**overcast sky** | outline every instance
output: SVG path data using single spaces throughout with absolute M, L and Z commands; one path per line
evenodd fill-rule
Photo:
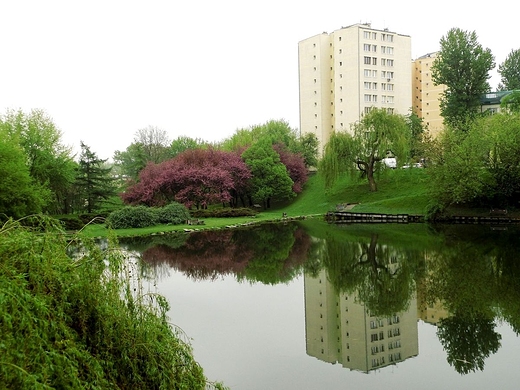
M 499 65 L 512 49 L 520 48 L 517 25 L 518 17 L 511 0 L 500 1 L 500 8 L 489 5 L 479 7 L 461 2 L 440 0 L 433 2 L 400 1 L 278 0 L 249 1 L 243 0 L 160 1 L 104 0 L 0 0 L 0 113 L 5 113 L 7 109 L 44 109 L 63 133 L 63 142 L 78 151 L 81 140 L 102 158 L 111 158 L 115 150 L 124 150 L 132 141 L 138 129 L 154 126 L 167 131 L 171 140 L 183 135 L 210 141 L 218 141 L 230 136 L 238 129 L 276 119 L 286 119 L 293 128 L 299 128 L 298 99 L 298 41 L 360 22 L 370 22 L 375 29 L 389 28 L 392 32 L 412 36 L 412 59 L 439 49 L 439 40 L 451 28 L 456 27 L 476 32 L 482 45 L 491 49 Z M 498 75 L 495 71 L 490 81 L 493 88 L 499 83 Z

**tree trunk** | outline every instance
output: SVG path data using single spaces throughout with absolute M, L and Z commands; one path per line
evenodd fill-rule
M 368 164 L 367 169 L 367 179 L 369 183 L 369 187 L 371 192 L 376 192 L 377 190 L 377 186 L 374 177 L 374 161 L 372 161 Z

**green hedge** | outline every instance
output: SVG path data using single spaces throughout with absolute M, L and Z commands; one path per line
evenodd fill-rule
M 141 206 L 126 206 L 109 214 L 106 220 L 108 226 L 115 229 L 134 228 L 140 228 L 152 226 L 160 224 L 173 224 L 173 225 L 185 223 L 186 220 L 190 218 L 190 214 L 186 207 L 179 203 L 174 202 L 160 208 Z
M 221 217 L 223 218 L 228 217 L 233 217 L 254 216 L 258 214 L 258 212 L 252 209 L 248 208 L 233 208 L 227 207 L 229 208 L 216 208 L 208 209 L 194 210 L 190 212 L 192 217 L 197 218 L 208 218 L 212 217 L 216 218 Z

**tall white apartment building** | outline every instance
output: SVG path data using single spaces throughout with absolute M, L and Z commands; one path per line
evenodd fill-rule
M 370 24 L 355 24 L 335 31 L 329 34 L 325 32 L 299 42 L 299 76 L 300 128 L 301 134 L 314 133 L 320 142 L 320 154 L 328 141 L 333 131 L 349 131 L 351 124 L 360 120 L 361 116 L 373 107 L 385 108 L 389 111 L 405 115 L 409 113 L 412 106 L 411 87 L 412 78 L 411 61 L 411 37 L 388 31 L 372 29 Z

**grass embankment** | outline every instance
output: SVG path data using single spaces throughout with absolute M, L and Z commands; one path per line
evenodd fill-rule
M 302 193 L 298 195 L 296 199 L 287 204 L 275 204 L 271 209 L 263 211 L 254 217 L 218 218 L 204 218 L 204 225 L 161 225 L 137 229 L 120 229 L 115 232 L 119 236 L 140 236 L 189 229 L 195 230 L 224 228 L 241 224 L 275 221 L 280 220 L 284 212 L 290 218 L 302 216 L 321 216 L 332 210 L 340 203 L 356 203 L 352 211 L 361 212 L 378 212 L 392 214 L 423 214 L 429 201 L 428 190 L 428 177 L 427 170 L 419 169 L 401 170 L 385 170 L 378 179 L 378 192 L 370 192 L 366 180 L 357 180 L 344 176 L 339 178 L 334 187 L 326 190 L 323 180 L 319 175 L 311 175 Z M 105 226 L 101 224 L 97 225 L 91 224 L 82 231 L 83 235 L 91 237 L 106 236 L 107 230 Z

